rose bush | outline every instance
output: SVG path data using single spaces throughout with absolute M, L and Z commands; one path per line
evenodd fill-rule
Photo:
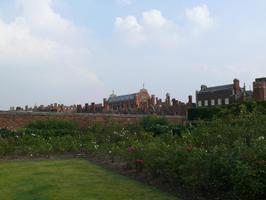
M 113 162 L 125 163 L 127 167 L 136 171 L 136 173 L 144 173 L 162 182 L 167 182 L 173 186 L 185 185 L 194 189 L 209 193 L 223 194 L 223 198 L 228 199 L 265 199 L 266 183 L 266 116 L 255 112 L 251 113 L 242 111 L 240 116 L 228 116 L 210 121 L 202 121 L 195 123 L 193 127 L 177 127 L 181 134 L 174 133 L 172 127 L 176 127 L 163 120 L 143 119 L 145 121 L 133 126 L 125 127 L 109 122 L 102 124 L 97 124 L 85 130 L 80 130 L 71 126 L 63 126 L 66 122 L 63 123 L 55 122 L 62 125 L 52 125 L 52 121 L 48 123 L 40 122 L 46 126 L 35 124 L 16 132 L 12 132 L 5 130 L 0 130 L 0 156 L 32 156 L 49 155 L 61 153 L 84 153 L 98 155 L 104 155 Z M 160 132 L 151 127 L 156 127 L 157 121 L 160 125 L 168 127 L 166 133 Z M 55 129 L 49 128 L 47 124 Z M 47 128 L 46 132 L 43 127 Z

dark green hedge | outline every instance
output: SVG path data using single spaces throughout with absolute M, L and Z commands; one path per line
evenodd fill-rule
M 266 114 L 266 101 L 262 102 L 248 101 L 241 103 L 237 104 L 233 104 L 225 106 L 209 107 L 193 108 L 188 110 L 188 120 L 192 121 L 197 120 L 212 120 L 212 119 L 225 117 L 230 115 L 237 116 L 242 112 L 246 112 L 250 113 L 255 111 L 264 114 Z

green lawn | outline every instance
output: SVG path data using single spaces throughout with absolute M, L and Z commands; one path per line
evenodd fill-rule
M 88 200 L 99 199 L 118 200 L 135 199 L 139 200 L 144 199 L 150 200 L 155 199 L 175 199 L 177 198 L 161 192 L 153 188 L 106 170 L 91 163 L 85 160 L 79 159 L 71 159 L 69 160 L 45 161 L 21 161 L 0 163 L 0 200 L 65 200 Z

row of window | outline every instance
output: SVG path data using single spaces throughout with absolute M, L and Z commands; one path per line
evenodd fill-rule
M 220 97 L 217 101 L 217 103 L 216 105 L 215 99 L 212 99 L 210 103 L 212 103 L 210 105 L 213 106 L 218 105 L 222 105 L 222 100 Z M 209 106 L 209 102 L 210 101 L 206 100 L 204 101 L 198 101 L 198 107 L 207 106 Z M 224 104 L 227 105 L 229 104 L 229 98 L 225 98 L 224 100 Z

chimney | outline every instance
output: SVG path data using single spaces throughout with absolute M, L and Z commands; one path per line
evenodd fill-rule
M 207 87 L 206 85 L 205 85 L 201 85 L 201 89 L 202 91 L 208 88 Z
M 175 106 L 176 106 L 177 102 L 177 101 L 174 97 L 172 100 L 172 105 Z
M 235 94 L 239 94 L 241 90 L 240 87 L 240 81 L 238 79 L 234 79 L 233 84 L 234 82 L 233 86 L 234 85 L 233 87 Z
M 192 95 L 189 95 L 188 98 L 188 103 L 191 104 L 192 104 Z
M 80 113 L 82 112 L 82 105 L 78 104 L 80 105 L 77 105 L 77 112 Z
M 89 110 L 89 104 L 87 102 L 85 105 L 85 112 L 88 112 Z
M 95 103 L 93 103 L 95 102 L 91 103 L 91 109 L 92 113 L 95 113 L 96 109 L 95 107 Z
M 154 107 L 155 103 L 155 95 L 151 95 L 151 105 L 153 105 Z
M 160 104 L 159 103 L 159 99 L 160 98 L 156 97 L 156 105 Z
M 170 94 L 168 92 L 166 95 L 166 99 L 165 100 L 168 106 L 169 106 L 171 102 L 170 101 Z

